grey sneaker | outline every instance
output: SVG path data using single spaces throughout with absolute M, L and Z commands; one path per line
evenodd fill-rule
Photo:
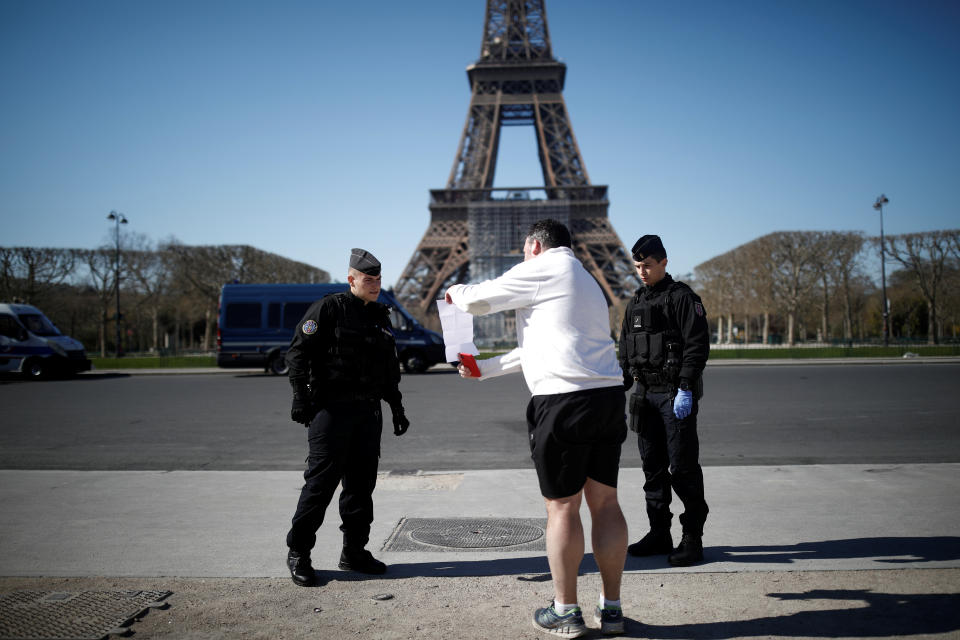
M 594 622 L 600 625 L 600 630 L 602 634 L 609 635 L 619 635 L 625 632 L 623 612 L 621 607 L 604 607 L 602 610 L 598 604 L 594 612 Z
M 533 624 L 538 630 L 564 638 L 576 638 L 586 634 L 588 630 L 584 623 L 581 609 L 578 607 L 562 615 L 555 610 L 553 601 L 548 607 L 535 610 L 533 618 Z

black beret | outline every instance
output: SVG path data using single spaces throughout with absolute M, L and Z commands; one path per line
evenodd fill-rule
M 644 235 L 636 242 L 632 248 L 632 252 L 634 260 L 639 262 L 651 255 L 658 254 L 667 254 L 659 236 L 655 235 Z
M 362 249 L 356 248 L 352 248 L 349 267 L 368 275 L 375 276 L 380 275 L 381 269 L 381 263 L 370 253 Z

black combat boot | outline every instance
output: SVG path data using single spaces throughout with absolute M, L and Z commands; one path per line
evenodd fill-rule
M 633 556 L 647 556 L 665 554 L 670 554 L 673 550 L 672 538 L 669 528 L 665 529 L 652 529 L 639 541 L 628 546 L 628 553 Z
M 309 552 L 303 553 L 292 550 L 288 551 L 287 563 L 293 582 L 299 586 L 310 587 L 316 585 L 316 577 L 315 572 L 311 564 L 311 560 Z
M 702 540 L 701 536 L 689 533 L 684 533 L 681 541 L 676 550 L 668 556 L 668 561 L 670 565 L 678 567 L 690 566 L 703 560 L 703 553 Z
M 364 548 L 352 547 L 345 546 L 344 545 L 338 567 L 342 570 L 377 575 L 385 573 L 387 568 L 385 564 L 374 558 L 370 552 Z

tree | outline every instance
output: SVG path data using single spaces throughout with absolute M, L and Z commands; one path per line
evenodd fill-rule
M 129 238 L 129 248 L 124 253 L 124 261 L 130 273 L 132 286 L 140 295 L 142 304 L 146 305 L 151 321 L 151 349 L 155 352 L 159 349 L 160 321 L 160 310 L 173 279 L 173 265 L 168 253 L 156 250 L 147 237 L 137 233 Z
M 96 293 L 96 298 L 98 303 L 99 321 L 98 340 L 101 357 L 106 357 L 107 348 L 106 344 L 107 326 L 110 315 L 111 304 L 114 300 L 115 285 L 117 276 L 115 265 L 115 249 L 107 246 L 98 249 L 88 250 L 78 250 L 78 257 L 87 270 L 87 281 L 92 290 Z M 119 322 L 120 318 L 115 318 L 115 322 Z
M 42 304 L 41 297 L 69 278 L 74 271 L 77 259 L 75 251 L 70 249 L 23 247 L 0 248 L 0 299 L 9 300 L 18 299 L 27 303 Z
M 232 282 L 244 283 L 329 282 L 329 274 L 325 271 L 244 245 L 186 246 L 173 239 L 163 245 L 163 250 L 171 254 L 176 279 L 189 285 L 199 296 L 203 305 L 204 328 L 203 350 L 209 350 L 212 342 L 212 332 L 220 291 L 223 285 Z
M 928 320 L 927 337 L 928 344 L 937 344 L 937 313 L 939 300 L 944 294 L 944 271 L 948 259 L 955 250 L 956 238 L 960 230 L 915 233 L 890 236 L 885 237 L 885 250 L 892 258 L 912 274 L 927 305 L 927 316 Z
M 773 293 L 787 315 L 787 343 L 791 346 L 795 344 L 795 330 L 798 312 L 814 281 L 815 264 L 818 248 L 818 239 L 816 235 L 808 232 L 776 232 L 760 238 L 769 249 Z

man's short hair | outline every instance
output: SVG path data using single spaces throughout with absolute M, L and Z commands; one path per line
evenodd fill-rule
M 561 247 L 571 248 L 571 235 L 567 227 L 559 221 L 552 219 L 542 219 L 533 223 L 529 228 L 526 237 L 539 241 L 543 249 L 547 249 Z

